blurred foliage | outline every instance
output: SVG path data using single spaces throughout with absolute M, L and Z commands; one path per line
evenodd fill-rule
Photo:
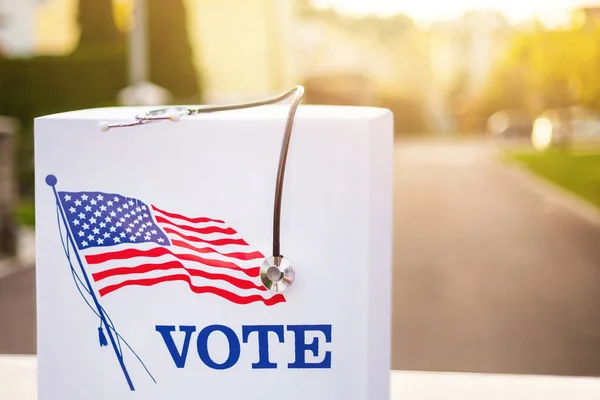
M 38 57 L 30 59 L 8 59 L 0 62 L 0 92 L 4 94 L 0 99 L 0 113 L 18 118 L 24 127 L 30 127 L 35 117 L 47 114 L 69 110 L 113 104 L 117 92 L 125 86 L 127 82 L 125 58 L 120 54 L 115 54 L 111 57 L 82 57 L 75 55 L 64 57 Z
M 505 57 L 495 70 L 484 93 L 477 102 L 476 113 L 486 118 L 496 111 L 509 108 L 526 110 L 533 115 L 541 113 L 544 109 L 580 105 L 596 110 L 600 110 L 600 80 L 598 76 L 600 69 L 600 29 L 594 28 L 562 30 L 549 30 L 539 27 L 533 31 L 520 33 L 514 39 Z
M 557 150 L 540 153 L 538 152 L 520 152 L 514 151 L 507 154 L 506 157 L 511 160 L 521 163 L 537 174 L 561 186 L 600 207 L 600 149 L 596 152 L 576 153 L 570 153 Z
M 107 50 L 112 51 L 115 46 L 123 50 L 125 45 L 125 35 L 117 29 L 114 18 L 112 0 L 79 0 L 77 19 L 80 30 L 80 36 L 76 52 L 87 52 L 93 54 L 101 53 Z
M 22 202 L 18 204 L 15 214 L 15 218 L 16 222 L 19 226 L 23 226 L 34 227 L 35 225 L 35 210 L 34 203 L 28 200 Z
M 4 94 L 0 99 L 0 114 L 15 117 L 21 122 L 21 128 L 17 134 L 16 150 L 18 163 L 17 170 L 20 195 L 33 196 L 33 121 L 35 117 L 60 112 L 77 109 L 114 105 L 114 100 L 119 90 L 125 86 L 127 81 L 125 59 L 118 54 L 111 57 L 94 58 L 75 55 L 64 57 L 38 57 L 31 59 L 19 59 L 1 60 L 0 65 L 0 92 Z
M 22 125 L 17 135 L 16 146 L 18 164 L 17 169 L 20 195 L 27 197 L 33 196 L 33 122 L 36 117 L 49 114 L 81 109 L 116 105 L 117 93 L 128 85 L 127 54 L 127 36 L 115 27 L 112 4 L 111 0 L 80 0 L 78 13 L 81 35 L 78 45 L 72 53 L 66 56 L 44 56 L 22 59 L 0 59 L 0 114 L 16 118 Z M 176 101 L 200 100 L 200 92 L 187 32 L 186 10 L 180 0 L 151 0 L 149 4 L 149 43 L 151 80 L 171 91 Z

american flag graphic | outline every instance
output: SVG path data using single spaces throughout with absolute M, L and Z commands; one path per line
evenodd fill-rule
M 245 242 L 235 230 L 221 220 L 204 217 L 190 217 L 164 210 L 136 199 L 118 194 L 98 192 L 61 192 L 57 195 L 66 216 L 66 221 L 85 266 L 100 296 L 105 296 L 118 290 L 133 287 L 148 287 L 169 282 L 183 283 L 194 293 L 215 295 L 237 304 L 246 304 L 258 302 L 271 306 L 285 301 L 284 295 L 271 293 L 261 285 L 259 274 L 265 256 Z

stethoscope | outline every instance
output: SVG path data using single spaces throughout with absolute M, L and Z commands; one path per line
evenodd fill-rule
M 102 121 L 99 126 L 101 130 L 105 132 L 113 128 L 118 128 L 138 126 L 163 121 L 179 122 L 182 117 L 191 116 L 203 113 L 243 109 L 279 103 L 293 95 L 292 103 L 288 115 L 280 152 L 273 208 L 273 227 L 272 256 L 266 258 L 261 266 L 260 273 L 261 280 L 264 287 L 273 292 L 283 292 L 292 285 L 295 277 L 295 267 L 288 259 L 281 254 L 280 237 L 282 196 L 285 170 L 292 130 L 296 112 L 304 94 L 304 89 L 301 85 L 279 96 L 260 101 L 227 105 L 202 107 L 198 108 L 176 107 L 152 110 L 140 115 L 135 116 L 135 121 L 130 123 L 112 124 Z

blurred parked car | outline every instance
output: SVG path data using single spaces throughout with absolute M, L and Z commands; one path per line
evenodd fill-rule
M 502 140 L 525 139 L 529 140 L 532 131 L 533 123 L 532 119 L 528 113 L 524 111 L 516 109 L 508 109 L 506 110 L 498 111 L 489 118 L 487 126 L 488 133 L 492 138 Z
M 532 143 L 536 149 L 543 150 L 554 147 L 559 148 L 565 148 L 575 144 L 582 145 L 600 144 L 600 114 L 592 110 L 577 106 L 575 107 L 545 110 L 534 122 L 531 137 Z

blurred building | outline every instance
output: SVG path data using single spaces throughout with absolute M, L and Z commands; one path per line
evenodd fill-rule
M 411 21 L 405 17 L 401 16 L 386 20 L 367 16 L 360 19 L 345 18 L 324 14 L 326 15 L 298 16 L 295 35 L 296 62 L 301 72 L 300 79 L 347 76 L 362 77 L 365 82 L 370 82 L 370 88 L 373 94 L 389 96 L 417 96 L 422 92 L 430 77 L 427 51 L 424 46 L 422 33 L 413 26 Z M 363 92 L 363 100 L 370 103 L 369 96 Z
M 463 86 L 468 92 L 476 92 L 482 89 L 488 78 L 493 66 L 504 53 L 511 37 L 515 30 L 500 13 L 492 12 L 469 12 L 459 19 L 452 21 L 437 22 L 430 31 L 430 50 L 432 69 L 437 81 L 441 86 L 446 91 L 459 84 Z
M 507 21 L 502 14 L 495 12 L 468 12 L 456 20 L 439 22 L 433 25 L 430 31 L 430 60 L 435 82 L 434 97 L 430 99 L 430 106 L 432 114 L 438 122 L 439 129 L 446 131 L 455 129 L 452 122 L 456 113 L 460 113 L 461 104 L 466 102 L 484 89 L 494 65 L 504 53 L 514 32 L 514 28 Z M 452 97 L 455 101 L 452 106 Z
M 36 50 L 35 37 L 35 14 L 36 8 L 48 0 L 0 0 L 0 52 L 9 57 L 17 57 L 30 56 L 34 54 Z

